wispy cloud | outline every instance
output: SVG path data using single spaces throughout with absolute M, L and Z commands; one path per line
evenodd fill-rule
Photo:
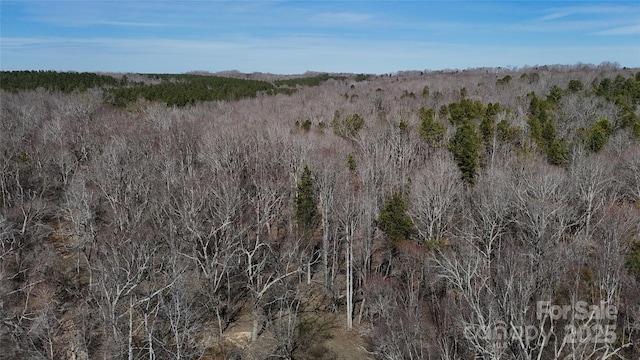
M 555 33 L 559 35 L 563 33 L 581 33 L 587 35 L 627 35 L 637 33 L 638 23 L 640 16 L 640 7 L 627 5 L 614 4 L 610 5 L 606 4 L 599 4 L 595 5 L 571 6 L 549 8 L 539 10 L 546 15 L 533 18 L 515 25 L 511 28 L 518 31 L 544 33 Z
M 546 10 L 548 14 L 539 18 L 538 20 L 549 21 L 571 16 L 580 15 L 593 15 L 604 16 L 614 14 L 621 14 L 638 13 L 638 6 L 610 5 L 586 5 L 584 6 L 575 6 L 550 8 Z
M 105 25 L 125 27 L 160 27 L 169 26 L 168 21 L 179 22 L 173 16 L 180 13 L 185 14 L 185 8 L 183 4 L 178 3 L 138 1 L 134 1 L 125 4 L 119 1 L 51 1 L 47 6 L 34 2 L 27 2 L 21 19 L 36 24 L 52 25 L 59 28 L 90 27 L 97 25 Z
M 324 13 L 320 13 L 313 17 L 314 21 L 322 23 L 347 25 L 359 23 L 363 23 L 372 20 L 375 16 L 371 14 L 367 14 L 344 12 L 326 12 Z
M 163 27 L 167 25 L 162 23 L 140 22 L 125 21 L 105 20 L 100 20 L 95 22 L 95 24 L 123 27 Z
M 551 33 L 559 36 L 566 33 L 576 32 L 583 33 L 594 33 L 594 30 L 618 27 L 623 27 L 619 25 L 625 25 L 628 23 L 618 24 L 617 22 L 608 20 L 567 20 L 550 23 L 532 22 L 521 23 L 509 26 L 509 28 L 516 31 L 542 33 Z
M 539 20 L 544 21 L 549 21 L 558 19 L 566 17 L 572 14 L 572 12 L 568 11 L 564 10 L 566 11 L 557 11 L 539 18 Z
M 640 34 L 640 24 L 636 24 L 638 25 L 633 25 L 614 28 L 600 31 L 594 32 L 591 34 L 598 35 L 629 35 Z

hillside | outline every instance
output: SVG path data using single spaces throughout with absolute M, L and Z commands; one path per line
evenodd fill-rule
M 116 74 L 38 72 L 0 72 L 0 359 L 475 359 L 551 359 L 640 358 L 640 71 L 607 64 L 519 68 L 486 68 L 457 71 L 410 71 L 385 75 L 308 73 L 297 76 L 240 73 Z

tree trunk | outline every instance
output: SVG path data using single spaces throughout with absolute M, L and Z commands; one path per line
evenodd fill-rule
M 259 310 L 257 306 L 258 305 L 254 305 L 252 313 L 253 317 L 253 323 L 251 335 L 251 342 L 254 343 L 257 339 L 259 328 Z
M 347 327 L 348 329 L 352 329 L 353 321 L 353 284 L 352 261 L 352 230 L 350 226 L 347 226 L 346 231 L 346 252 L 345 256 L 346 272 L 346 305 Z
M 329 267 L 328 262 L 329 240 L 329 230 L 330 232 L 328 221 L 326 218 L 329 215 L 323 212 L 322 217 L 322 260 L 324 279 L 324 283 L 327 288 L 329 285 Z

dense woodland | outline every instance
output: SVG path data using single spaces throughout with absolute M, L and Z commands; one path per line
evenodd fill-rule
M 191 74 L 173 75 L 0 72 L 0 359 L 638 359 L 640 353 L 640 71 L 607 64 L 405 72 L 384 75 L 308 74 L 295 77 L 266 74 Z M 540 310 L 540 303 L 571 309 L 563 314 Z M 616 311 L 599 317 L 602 307 Z

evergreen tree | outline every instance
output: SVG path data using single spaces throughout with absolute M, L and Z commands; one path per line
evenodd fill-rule
M 613 127 L 609 121 L 605 118 L 600 118 L 590 129 L 587 141 L 587 148 L 593 152 L 598 152 L 604 148 L 607 143 L 609 137 L 613 132 Z
M 347 157 L 347 165 L 349 169 L 349 170 L 353 171 L 356 170 L 357 165 L 357 161 L 355 157 L 351 154 L 348 154 Z
M 529 106 L 529 112 L 532 118 L 536 118 L 541 122 L 546 122 L 549 118 L 550 112 L 553 106 L 549 102 L 539 98 L 534 93 L 528 94 L 531 98 Z
M 552 142 L 547 149 L 547 159 L 551 164 L 558 165 L 563 165 L 566 161 L 568 153 L 567 147 L 564 141 L 556 139 Z
M 302 127 L 305 131 L 309 131 L 311 127 L 312 123 L 310 119 L 306 118 L 302 123 Z
M 584 88 L 584 86 L 581 81 L 577 80 L 573 79 L 575 80 L 570 80 L 568 84 L 567 89 L 570 92 L 574 92 L 582 91 Z
M 419 129 L 420 135 L 423 140 L 431 147 L 437 147 L 441 146 L 445 133 L 445 129 L 444 125 L 434 119 L 434 113 L 433 109 L 420 108 L 419 113 L 420 118 L 421 122 Z
M 336 134 L 344 137 L 351 138 L 355 137 L 358 133 L 360 129 L 364 127 L 365 121 L 360 115 L 356 113 L 348 116 L 344 118 L 344 119 L 340 117 L 340 113 L 336 110 L 333 118 L 330 124 Z
M 540 136 L 541 136 L 539 145 L 545 148 L 549 148 L 556 139 L 557 133 L 557 128 L 554 122 L 550 121 L 546 121 L 548 122 L 543 123 L 541 127 L 541 131 Z
M 459 127 L 449 143 L 449 151 L 453 154 L 458 166 L 462 173 L 462 178 L 470 184 L 474 184 L 479 164 L 480 140 L 474 125 L 470 122 L 467 122 Z
M 555 106 L 559 105 L 563 94 L 563 90 L 558 86 L 556 85 L 551 86 L 551 87 L 547 96 L 547 101 L 554 106 Z
M 487 151 L 491 148 L 491 143 L 493 139 L 495 132 L 495 120 L 494 116 L 485 116 L 480 124 L 480 132 Z
M 422 95 L 424 98 L 428 98 L 430 93 L 430 90 L 428 85 L 423 86 Z
M 396 242 L 402 240 L 410 239 L 414 232 L 415 231 L 413 222 L 406 212 L 407 208 L 405 201 L 398 193 L 394 193 L 387 198 L 383 207 L 377 220 L 377 225 L 391 241 Z
M 317 200 L 314 188 L 313 180 L 311 171 L 306 164 L 297 185 L 295 200 L 295 218 L 299 227 L 305 232 L 314 228 L 318 221 Z
M 520 128 L 516 127 L 512 127 L 507 120 L 503 119 L 496 126 L 496 131 L 498 139 L 503 142 L 511 142 L 516 141 L 518 137 L 520 132 Z

